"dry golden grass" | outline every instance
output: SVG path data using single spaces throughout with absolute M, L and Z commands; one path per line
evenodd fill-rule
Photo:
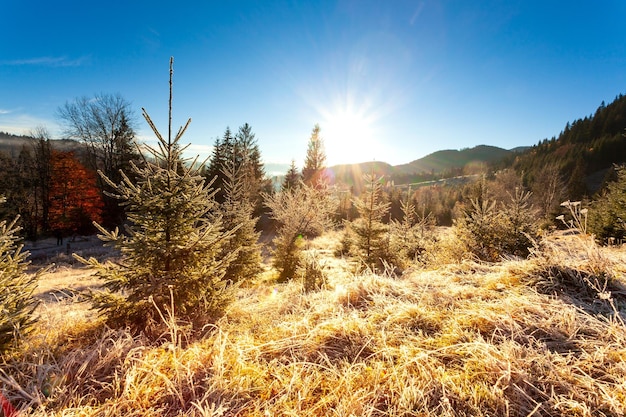
M 84 306 L 71 304 L 72 298 L 43 304 L 41 330 L 32 336 L 21 351 L 6 359 L 0 371 L 0 389 L 26 413 L 41 416 L 540 416 L 618 416 L 626 414 L 626 327 L 617 313 L 624 312 L 622 287 L 626 256 L 624 249 L 587 247 L 577 239 L 554 241 L 534 258 L 491 264 L 462 261 L 424 270 L 416 269 L 400 278 L 369 274 L 355 275 L 349 262 L 331 256 L 335 239 L 327 236 L 310 244 L 328 274 L 327 288 L 305 294 L 297 281 L 277 286 L 265 280 L 241 289 L 238 298 L 219 322 L 206 327 L 203 339 L 188 342 L 183 331 L 171 325 L 168 341 L 156 346 L 122 331 L 107 330 Z M 593 295 L 593 278 L 609 277 L 604 296 Z

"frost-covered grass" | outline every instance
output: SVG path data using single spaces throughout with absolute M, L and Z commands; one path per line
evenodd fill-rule
M 310 245 L 328 277 L 325 288 L 305 294 L 299 281 L 276 285 L 267 279 L 241 288 L 237 298 L 220 321 L 205 328 L 203 338 L 188 340 L 184 330 L 170 323 L 169 331 L 157 345 L 122 330 L 109 330 L 82 304 L 70 297 L 42 304 L 40 328 L 0 368 L 0 389 L 23 413 L 44 416 L 422 416 L 618 416 L 626 414 L 626 329 L 624 325 L 626 250 L 618 248 L 599 248 L 576 236 L 553 238 L 532 258 L 491 264 L 466 261 L 417 267 L 400 278 L 368 273 L 355 275 L 353 265 L 333 256 L 337 236 L 324 236 Z M 64 273 L 69 282 L 86 271 L 78 269 Z

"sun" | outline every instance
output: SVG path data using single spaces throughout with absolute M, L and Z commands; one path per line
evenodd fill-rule
M 370 161 L 376 159 L 375 126 L 373 117 L 366 112 L 353 109 L 347 106 L 341 107 L 335 106 L 332 111 L 326 111 L 324 115 L 323 119 L 320 123 L 321 135 L 323 137 L 327 156 L 327 164 L 331 166 L 336 164 L 357 163 Z

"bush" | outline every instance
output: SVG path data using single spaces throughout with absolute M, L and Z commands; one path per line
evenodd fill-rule
M 455 230 L 459 239 L 468 251 L 482 260 L 495 262 L 506 256 L 527 257 L 537 235 L 536 223 L 537 219 L 537 213 L 529 203 L 530 193 L 516 189 L 515 194 L 510 196 L 510 202 L 498 206 L 497 202 L 487 199 L 471 199 L 471 206 L 460 219 L 455 222 Z
M 277 234 L 273 241 L 275 247 L 273 253 L 274 257 L 273 264 L 279 273 L 278 282 L 284 282 L 295 277 L 298 269 L 302 263 L 302 251 L 306 237 L 316 237 L 331 226 L 330 216 L 333 210 L 329 195 L 326 188 L 318 184 L 317 188 L 300 183 L 299 187 L 289 189 L 273 194 L 264 194 L 265 203 L 271 211 L 271 216 L 278 224 Z

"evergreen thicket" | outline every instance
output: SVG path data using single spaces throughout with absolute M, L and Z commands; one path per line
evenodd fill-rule
M 514 193 L 508 193 L 508 200 L 498 200 L 492 197 L 491 185 L 483 178 L 477 185 L 478 195 L 474 198 L 470 198 L 469 203 L 463 206 L 461 215 L 455 220 L 454 231 L 458 241 L 466 251 L 481 260 L 493 262 L 499 261 L 505 257 L 515 256 L 524 258 L 529 255 L 530 251 L 538 237 L 538 212 L 531 203 L 531 193 L 519 188 L 515 188 Z
M 254 134 L 250 125 L 246 123 L 239 128 L 237 135 L 233 135 L 229 127 L 227 127 L 223 137 L 215 140 L 212 153 L 204 174 L 207 181 L 214 181 L 213 186 L 216 190 L 216 200 L 219 204 L 226 202 L 226 189 L 229 179 L 226 172 L 230 170 L 235 170 L 246 185 L 246 199 L 252 204 L 256 217 L 263 212 L 263 201 L 260 193 L 271 190 L 271 183 L 266 177 L 259 147 Z
M 614 181 L 609 182 L 604 193 L 595 201 L 591 205 L 592 210 L 589 211 L 589 226 L 590 232 L 594 234 L 599 241 L 603 243 L 607 243 L 611 242 L 616 243 L 623 242 L 626 237 L 626 166 L 620 166 L 615 168 L 616 177 Z

